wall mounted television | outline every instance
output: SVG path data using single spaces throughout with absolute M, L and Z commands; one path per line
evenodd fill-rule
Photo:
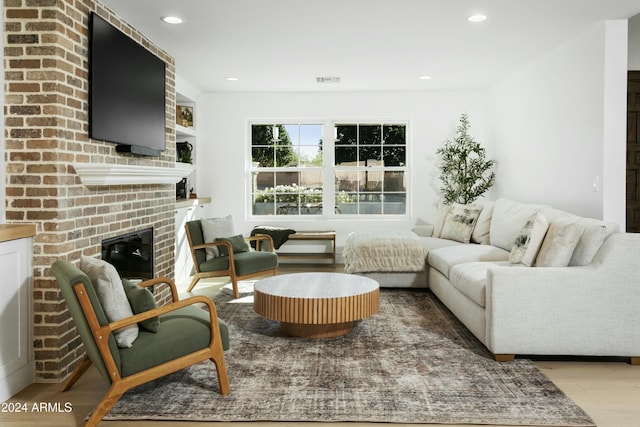
M 165 62 L 156 56 L 95 13 L 91 13 L 90 20 L 89 83 L 89 136 L 93 139 L 116 143 L 116 151 L 157 157 L 166 149 L 165 78 Z

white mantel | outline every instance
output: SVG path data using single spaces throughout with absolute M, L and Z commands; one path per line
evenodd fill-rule
M 175 167 L 161 167 L 130 165 L 100 164 L 83 163 L 81 164 L 75 164 L 74 167 L 83 184 L 88 185 L 115 185 L 138 184 L 174 184 L 178 182 L 183 178 L 189 176 L 193 171 L 193 166 L 182 163 L 176 163 Z

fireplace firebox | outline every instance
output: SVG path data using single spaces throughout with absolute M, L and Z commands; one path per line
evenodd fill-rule
M 146 229 L 102 240 L 102 259 L 114 265 L 121 278 L 134 279 L 148 279 L 154 277 L 154 249 L 153 228 Z

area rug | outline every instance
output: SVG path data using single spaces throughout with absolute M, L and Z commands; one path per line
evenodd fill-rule
M 512 363 L 495 363 L 486 349 L 429 291 L 389 289 L 381 290 L 381 308 L 377 314 L 359 322 L 349 334 L 342 337 L 319 340 L 288 337 L 279 332 L 278 324 L 254 314 L 250 291 L 232 303 L 231 289 L 223 289 L 215 299 L 219 317 L 229 324 L 231 348 L 225 352 L 231 395 L 220 396 L 214 365 L 207 361 L 127 392 L 104 418 L 110 420 L 264 421 L 294 422 L 301 421 L 527 425 L 577 426 L 594 426 L 590 417 L 574 403 L 528 360 L 517 359 Z

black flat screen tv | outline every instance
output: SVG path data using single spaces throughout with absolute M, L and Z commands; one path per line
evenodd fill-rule
M 141 155 L 158 156 L 166 149 L 165 80 L 165 62 L 129 37 L 95 13 L 91 13 L 90 20 L 89 82 L 89 136 L 93 139 L 119 144 L 115 147 L 118 152 L 129 152 Z

